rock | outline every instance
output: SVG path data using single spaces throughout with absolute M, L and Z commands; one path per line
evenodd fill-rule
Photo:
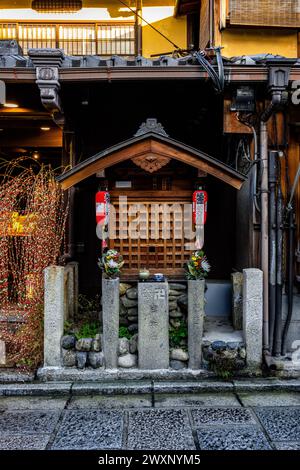
M 169 302 L 173 302 L 176 301 L 177 303 L 177 298 L 179 297 L 175 296 L 169 296 Z
M 92 342 L 92 338 L 82 338 L 78 340 L 77 339 L 76 345 L 76 347 L 75 345 L 77 351 L 90 351 L 91 349 Z
M 186 285 L 182 284 L 173 283 L 169 283 L 169 290 L 184 291 L 187 289 Z
M 97 334 L 95 338 L 95 339 L 92 340 L 91 351 L 97 352 L 101 351 L 101 343 L 100 334 Z
M 176 310 L 178 306 L 177 303 L 177 301 L 174 302 L 174 301 L 170 302 L 169 303 L 169 311 Z
M 226 343 L 223 341 L 214 341 L 211 346 L 213 350 L 218 351 L 216 350 L 221 351 L 222 351 L 226 349 Z
M 76 353 L 76 357 L 77 367 L 80 369 L 84 369 L 85 366 L 87 361 L 87 352 L 78 352 Z
M 173 296 L 173 297 L 177 297 L 181 295 L 182 295 L 182 290 L 178 290 L 170 289 L 169 292 L 169 298 Z
M 128 320 L 131 322 L 136 323 L 138 321 L 138 317 L 136 316 L 128 316 Z
M 177 319 L 170 318 L 169 322 L 172 327 L 176 328 L 176 329 L 180 327 L 181 323 L 180 320 L 175 320 Z
M 137 355 L 128 353 L 130 354 L 128 354 L 118 357 L 118 366 L 123 368 L 127 368 L 136 367 L 137 365 Z
M 177 349 L 172 349 L 170 353 L 170 359 L 184 362 L 188 361 L 189 357 L 188 353 L 182 349 L 180 348 L 175 348 Z
M 104 360 L 104 356 L 102 352 L 89 352 L 88 355 L 88 364 L 95 369 L 103 366 Z
M 131 288 L 126 291 L 126 295 L 128 299 L 135 300 L 138 298 L 138 291 L 136 287 L 133 287 Z
M 66 350 L 72 349 L 75 348 L 76 339 L 75 336 L 71 335 L 66 335 L 62 337 L 61 342 L 61 347 Z
M 213 350 L 212 350 L 211 346 L 207 346 L 209 347 L 205 347 L 202 351 L 203 355 L 203 358 L 207 361 L 211 360 L 213 358 L 214 354 Z
M 124 307 L 127 308 L 137 307 L 138 303 L 138 301 L 137 300 L 133 300 L 129 299 L 125 296 L 123 296 L 122 298 L 121 296 L 121 301 Z
M 127 310 L 124 306 L 122 302 L 122 298 L 119 306 L 119 313 L 120 317 L 126 317 L 127 315 Z
M 124 295 L 125 294 L 127 290 L 131 288 L 131 285 L 124 283 L 120 283 L 119 286 L 119 290 L 120 296 Z
M 138 331 L 138 325 L 139 324 L 135 323 L 128 326 L 128 331 L 130 332 L 134 332 Z
M 243 346 L 243 343 L 241 342 L 228 342 L 227 344 L 227 348 L 230 349 L 237 349 Z
M 202 343 L 202 348 L 203 348 L 207 347 L 211 345 L 211 342 L 208 340 L 203 340 Z
M 239 354 L 240 358 L 245 359 L 246 357 L 246 350 L 243 346 L 241 349 L 240 347 Z
M 188 308 L 188 296 L 185 294 L 184 294 L 179 297 L 178 297 L 177 301 L 177 305 L 185 312 L 187 312 Z
M 138 348 L 138 334 L 134 334 L 129 341 L 129 350 L 131 354 L 133 354 L 137 352 Z
M 128 326 L 129 324 L 129 323 L 128 319 L 124 317 L 120 317 L 119 320 L 119 325 L 122 326 Z
M 126 338 L 119 338 L 119 347 L 118 354 L 120 355 L 124 355 L 128 353 L 129 351 L 129 340 Z
M 138 308 L 136 307 L 132 307 L 134 308 L 130 308 L 126 311 L 128 312 L 128 316 L 138 316 Z
M 173 310 L 169 312 L 169 316 L 172 318 L 181 318 L 183 315 L 181 311 L 177 310 Z
M 63 366 L 68 367 L 74 367 L 76 364 L 76 353 L 75 351 L 63 349 L 62 352 L 62 358 Z
M 178 370 L 186 368 L 186 364 L 180 361 L 176 360 L 171 360 L 170 363 L 170 368 L 177 370 Z
M 223 350 L 221 354 L 223 358 L 228 359 L 235 359 L 237 357 L 238 353 L 238 351 L 236 350 L 228 350 L 228 349 L 224 351 Z

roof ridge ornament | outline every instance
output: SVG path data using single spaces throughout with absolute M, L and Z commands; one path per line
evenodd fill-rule
M 161 123 L 158 122 L 156 118 L 150 118 L 146 119 L 146 122 L 143 122 L 134 136 L 135 137 L 136 137 L 147 134 L 148 133 L 154 133 L 167 137 L 169 137 Z

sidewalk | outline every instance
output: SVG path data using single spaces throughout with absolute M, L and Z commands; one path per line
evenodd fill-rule
M 85 383 L 9 384 L 0 386 L 0 449 L 131 449 L 226 450 L 300 449 L 300 381 L 258 380 L 253 381 L 169 383 L 150 382 L 128 383 Z

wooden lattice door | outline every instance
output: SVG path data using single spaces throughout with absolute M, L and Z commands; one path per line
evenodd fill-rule
M 127 201 L 127 206 L 120 206 L 118 200 L 112 201 L 115 213 L 113 218 L 115 222 L 109 244 L 110 247 L 118 250 L 123 256 L 125 262 L 123 272 L 124 275 L 136 275 L 141 268 L 145 268 L 149 269 L 151 273 L 157 272 L 161 272 L 168 275 L 179 275 L 183 273 L 183 265 L 188 260 L 191 253 L 188 242 L 184 240 L 185 214 L 185 210 L 184 206 L 187 202 L 170 201 L 166 202 L 141 201 L 137 202 L 131 201 Z M 127 216 L 124 215 L 126 211 L 125 207 L 127 207 Z

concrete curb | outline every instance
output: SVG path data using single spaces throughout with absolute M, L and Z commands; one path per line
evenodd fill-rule
M 179 394 L 226 393 L 279 391 L 280 392 L 300 392 L 300 380 L 289 380 L 281 381 L 277 379 L 267 379 L 261 380 L 257 379 L 253 381 L 244 380 L 231 382 L 211 381 L 138 381 L 129 383 L 125 381 L 107 382 L 83 382 L 79 383 L 65 382 L 36 383 L 26 384 L 4 384 L 0 385 L 0 396 L 47 396 L 51 397 L 68 396 L 86 396 L 101 395 L 108 396 L 150 394 L 148 395 Z

